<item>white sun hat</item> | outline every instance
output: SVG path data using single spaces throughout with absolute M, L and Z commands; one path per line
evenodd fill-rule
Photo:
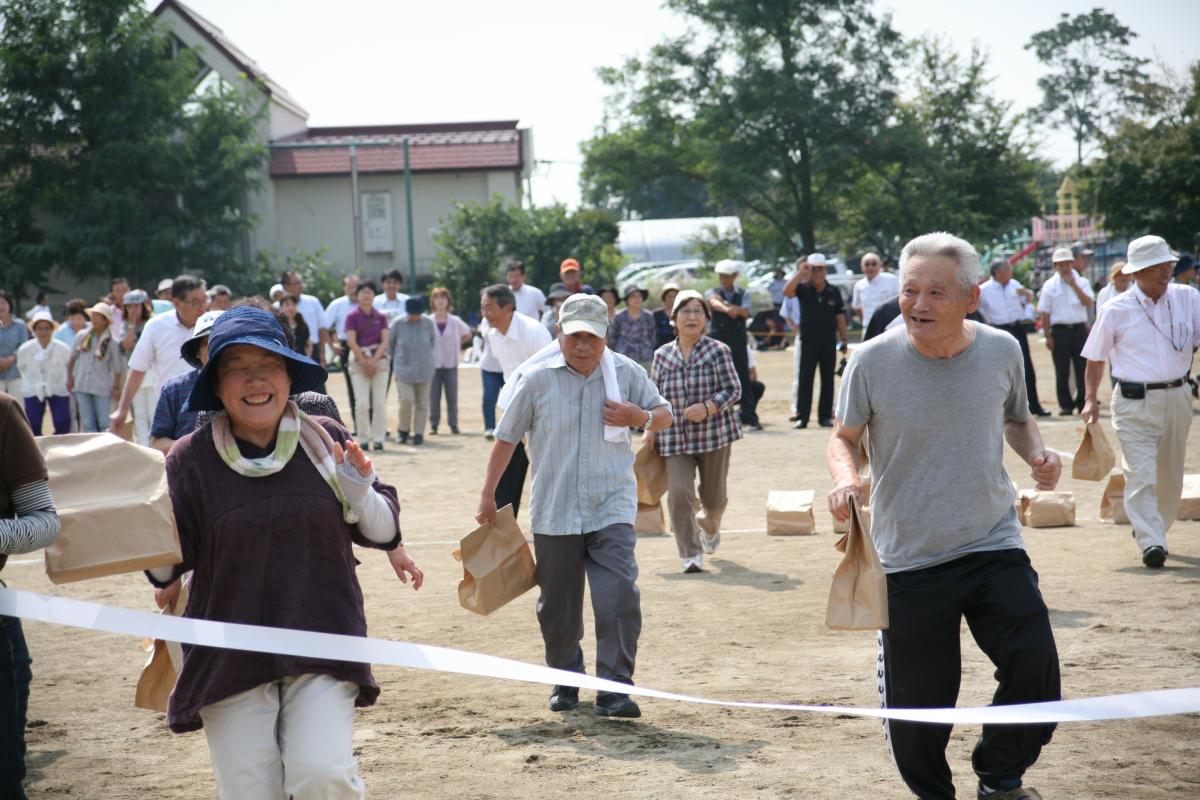
M 1058 264 L 1057 263 L 1069 261 L 1073 262 L 1075 259 L 1075 255 L 1071 249 L 1067 247 L 1060 247 L 1055 249 L 1051 258 L 1052 263 Z
M 1173 263 L 1178 261 L 1178 257 L 1173 254 L 1165 240 L 1161 237 L 1153 235 L 1146 235 L 1133 240 L 1129 243 L 1127 253 L 1127 263 L 1122 270 L 1122 274 L 1131 274 L 1145 268 L 1165 263 Z

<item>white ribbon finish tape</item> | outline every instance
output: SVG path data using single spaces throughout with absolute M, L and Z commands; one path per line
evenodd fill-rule
M 1200 688 L 1171 689 L 1022 705 L 928 709 L 891 709 L 716 700 L 621 684 L 589 676 L 477 653 L 435 646 L 351 636 L 183 618 L 10 589 L 0 589 L 0 614 L 100 631 L 205 646 L 297 656 L 371 663 L 534 683 L 554 684 L 670 700 L 721 706 L 844 715 L 947 724 L 1020 724 L 1125 719 L 1200 712 Z

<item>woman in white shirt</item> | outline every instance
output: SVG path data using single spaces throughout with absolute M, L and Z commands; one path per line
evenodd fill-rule
M 1107 284 L 1098 292 L 1095 304 L 1097 314 L 1105 303 L 1128 289 L 1132 282 L 1130 276 L 1121 272 L 1127 261 L 1121 260 L 1115 262 L 1110 271 Z
M 17 363 L 21 374 L 22 394 L 26 414 L 35 435 L 41 435 L 46 406 L 49 404 L 55 435 L 70 433 L 71 426 L 70 395 L 68 389 L 68 366 L 72 348 L 53 338 L 57 325 L 48 311 L 41 311 L 33 315 L 28 327 L 35 337 L 21 345 L 17 353 Z

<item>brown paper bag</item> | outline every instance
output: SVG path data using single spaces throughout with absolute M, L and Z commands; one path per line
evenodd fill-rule
M 1183 479 L 1183 489 L 1180 503 L 1176 518 L 1181 521 L 1188 520 L 1200 520 L 1200 474 L 1184 474 Z
M 1101 425 L 1097 422 L 1091 422 L 1086 425 L 1083 438 L 1073 457 L 1072 470 L 1072 477 L 1080 480 L 1101 481 L 1106 479 L 1116 463 L 1116 456 L 1104 433 Z
M 653 506 L 658 505 L 663 495 L 667 492 L 668 484 L 665 458 L 659 454 L 652 443 L 644 443 L 638 450 L 635 457 L 634 469 L 637 480 L 638 505 Z
M 173 690 L 182 662 L 182 651 L 179 643 L 155 639 L 146 646 L 151 654 L 139 677 L 135 692 L 135 707 L 160 712 L 166 712 L 170 694 Z M 188 596 L 188 589 L 185 583 L 174 602 L 159 613 L 181 616 L 186 608 Z
M 55 584 L 178 564 L 182 559 L 164 467 L 164 457 L 160 452 L 124 441 L 108 432 L 41 437 L 37 440 L 47 463 L 50 487 L 62 522 L 60 537 L 45 550 L 46 574 Z
M 767 508 L 767 533 L 773 535 L 800 535 L 816 533 L 816 529 L 813 510 L 814 491 L 795 491 L 771 490 L 768 495 Z
M 871 511 L 869 506 L 864 506 L 860 511 L 860 515 L 865 529 L 869 532 L 871 528 Z M 834 522 L 834 533 L 844 534 L 849 532 L 850 524 L 850 519 L 844 522 L 840 522 L 835 517 Z
M 1019 494 L 1020 518 L 1023 525 L 1036 528 L 1071 526 L 1075 525 L 1075 501 L 1073 493 L 1067 492 L 1024 490 Z
M 826 625 L 835 630 L 885 630 L 889 625 L 886 576 L 856 502 L 850 501 L 850 531 L 834 546 L 845 556 L 834 572 L 828 599 Z
M 663 508 L 661 502 L 652 506 L 639 504 L 634 524 L 635 533 L 639 535 L 665 535 L 668 531 Z
M 463 564 L 464 576 L 458 587 L 458 595 L 463 608 L 484 616 L 504 606 L 536 585 L 535 566 L 532 553 L 516 521 L 511 504 L 499 509 L 495 525 L 484 524 L 463 538 L 455 555 Z
M 1113 469 L 1110 474 L 1101 499 L 1099 514 L 1101 521 L 1117 524 L 1129 524 L 1129 519 L 1125 512 L 1123 499 L 1125 483 L 1122 469 Z

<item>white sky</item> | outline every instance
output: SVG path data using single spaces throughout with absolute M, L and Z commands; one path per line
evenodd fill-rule
M 591 136 L 601 119 L 605 89 L 594 73 L 598 67 L 620 65 L 627 56 L 642 53 L 666 35 L 682 33 L 685 24 L 651 0 L 612 0 L 584 3 L 559 0 L 453 0 L 436 4 L 382 0 L 290 0 L 286 3 L 242 0 L 183 0 L 217 26 L 311 113 L 310 126 L 419 123 L 514 118 L 533 130 L 535 158 L 553 163 L 538 165 L 533 182 L 533 200 L 539 205 L 555 200 L 578 204 L 579 142 Z M 1134 51 L 1179 68 L 1200 57 L 1200 3 L 1195 0 L 1013 0 L 999 4 L 944 0 L 879 0 L 878 9 L 893 11 L 895 26 L 908 37 L 930 32 L 946 35 L 965 52 L 975 40 L 989 51 L 996 94 L 1025 108 L 1038 102 L 1040 65 L 1023 46 L 1033 32 L 1054 25 L 1060 12 L 1083 13 L 1100 4 L 1139 34 Z M 1069 136 L 1046 130 L 1043 152 L 1063 165 L 1075 156 Z

